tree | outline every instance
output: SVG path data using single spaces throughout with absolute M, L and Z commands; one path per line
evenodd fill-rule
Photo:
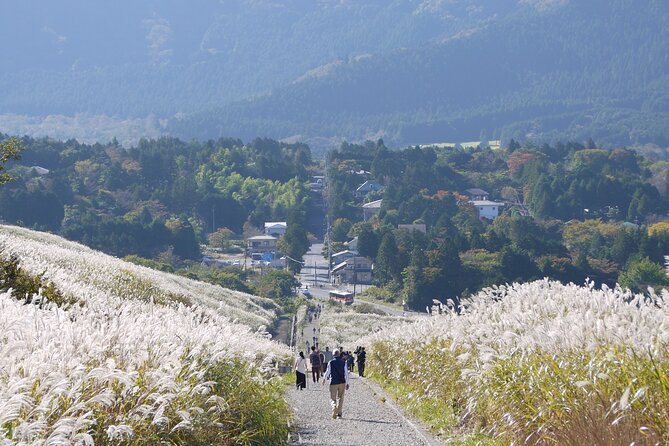
M 421 246 L 416 245 L 412 251 L 410 263 L 408 267 L 403 271 L 404 291 L 403 293 L 406 304 L 413 310 L 421 310 L 432 304 L 432 296 L 426 296 L 425 290 L 426 282 L 424 271 L 426 264 L 425 252 Z
M 346 242 L 348 237 L 348 233 L 351 228 L 352 223 L 349 219 L 343 218 L 337 218 L 334 222 L 330 230 L 330 240 L 334 242 Z
M 20 153 L 25 149 L 22 143 L 17 137 L 13 137 L 0 142 L 0 185 L 1 185 L 13 180 L 12 176 L 5 172 L 5 165 L 11 160 L 16 160 L 20 159 Z
M 500 257 L 501 273 L 508 282 L 519 282 L 528 281 L 537 278 L 540 272 L 537 266 L 527 254 L 513 247 L 505 246 L 500 253 Z
M 295 274 L 299 273 L 301 269 L 303 260 L 303 255 L 309 250 L 309 242 L 305 230 L 298 225 L 288 226 L 285 235 L 279 239 L 278 246 L 279 250 L 285 254 L 286 258 L 286 263 L 289 270 Z
M 383 237 L 377 253 L 374 268 L 375 279 L 381 284 L 385 284 L 392 280 L 401 281 L 401 274 L 398 249 L 395 237 L 392 231 L 388 231 Z
M 209 234 L 208 241 L 211 247 L 222 249 L 228 249 L 230 240 L 233 235 L 233 231 L 228 228 L 222 227 L 224 228 L 219 228 L 213 233 Z
M 256 288 L 257 293 L 261 296 L 274 299 L 284 299 L 294 296 L 295 288 L 299 286 L 299 283 L 293 275 L 285 271 L 279 270 L 271 270 L 262 276 Z
M 378 236 L 369 224 L 365 224 L 360 228 L 360 232 L 358 234 L 358 253 L 362 256 L 372 259 L 376 257 L 379 245 Z
M 669 286 L 669 279 L 666 274 L 664 268 L 660 265 L 652 262 L 649 258 L 646 257 L 630 261 L 624 271 L 621 272 L 618 279 L 619 284 L 623 287 L 631 289 L 633 291 L 638 292 L 650 286 L 655 287 L 664 287 Z
M 462 289 L 462 265 L 457 247 L 451 239 L 445 239 L 438 248 L 437 254 L 434 259 L 434 266 L 440 270 L 438 281 L 435 285 L 440 298 L 446 297 L 451 298 L 456 301 Z

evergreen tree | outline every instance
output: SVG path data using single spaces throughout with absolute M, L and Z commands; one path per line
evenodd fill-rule
M 425 280 L 424 269 L 427 263 L 423 249 L 419 246 L 414 246 L 411 256 L 410 265 L 403 271 L 404 289 L 404 300 L 408 307 L 414 310 L 421 311 L 427 306 L 431 305 L 432 301 L 431 296 L 426 298 L 425 287 Z
M 375 280 L 381 284 L 385 284 L 392 280 L 400 281 L 401 279 L 398 247 L 397 246 L 395 237 L 392 231 L 388 231 L 383 237 L 375 260 L 374 271 Z
M 361 226 L 360 231 L 358 235 L 358 253 L 362 256 L 372 259 L 376 257 L 378 249 L 379 243 L 377 234 L 369 224 L 365 224 Z

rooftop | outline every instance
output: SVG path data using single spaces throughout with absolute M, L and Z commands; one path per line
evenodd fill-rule
M 497 206 L 501 207 L 505 205 L 505 203 L 501 202 L 497 202 L 486 200 L 473 200 L 469 202 L 471 203 L 475 206 Z
M 264 225 L 265 228 L 284 227 L 284 228 L 287 227 L 287 222 L 266 222 Z
M 277 238 L 272 236 L 266 235 L 258 235 L 260 236 L 256 236 L 248 238 L 249 241 L 262 241 L 277 240 Z
M 378 200 L 368 203 L 362 205 L 362 208 L 367 209 L 380 209 L 382 205 L 382 199 L 381 199 L 379 200 Z
M 472 189 L 467 189 L 466 188 L 465 193 L 472 195 L 489 195 L 488 192 L 482 189 L 478 188 L 470 188 Z

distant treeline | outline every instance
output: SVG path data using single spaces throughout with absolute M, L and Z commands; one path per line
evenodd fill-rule
M 203 142 L 186 142 L 171 138 L 143 140 L 135 147 L 126 150 L 116 143 L 106 144 L 80 144 L 74 140 L 64 141 L 24 138 L 25 149 L 20 160 L 9 165 L 9 172 L 17 179 L 0 189 L 0 217 L 6 222 L 58 233 L 108 253 L 120 256 L 133 254 L 152 259 L 165 250 L 183 259 L 194 259 L 200 255 L 199 244 L 206 241 L 206 235 L 224 227 L 241 234 L 245 224 L 261 228 L 266 220 L 286 220 L 291 212 L 305 213 L 308 194 L 306 183 L 311 160 L 310 148 L 303 144 L 286 144 L 267 139 L 257 139 L 247 144 L 237 139 L 222 139 Z
M 582 283 L 588 278 L 613 286 L 617 281 L 638 291 L 649 285 L 667 285 L 667 279 L 662 268 L 663 257 L 669 250 L 669 235 L 667 187 L 669 164 L 664 161 L 652 162 L 627 149 L 601 150 L 591 141 L 586 145 L 576 143 L 523 147 L 512 141 L 508 149 L 494 150 L 484 147 L 467 150 L 411 147 L 400 151 L 390 151 L 379 141 L 362 145 L 346 144 L 329 155 L 328 181 L 333 250 L 345 249 L 343 242 L 357 235 L 359 253 L 375 260 L 374 279 L 380 290 L 376 291 L 389 300 L 404 300 L 414 308 L 422 309 L 434 300 L 455 299 L 489 285 L 547 277 L 567 282 Z M 492 199 L 504 203 L 503 212 L 494 221 L 482 220 L 463 192 L 471 188 L 485 189 Z M 369 193 L 363 201 L 383 200 L 380 214 L 362 223 L 361 200 L 355 197 L 356 188 L 367 179 L 374 179 L 386 187 L 382 191 Z M 427 233 L 398 229 L 399 224 L 425 224 Z

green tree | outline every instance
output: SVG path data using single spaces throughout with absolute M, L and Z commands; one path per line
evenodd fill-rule
M 288 269 L 296 275 L 301 269 L 304 255 L 309 249 L 310 245 L 304 225 L 304 217 L 301 212 L 296 211 L 291 213 L 287 221 L 287 226 L 286 233 L 279 240 L 278 244 L 279 250 L 285 254 Z
M 378 237 L 376 233 L 370 224 L 362 225 L 358 234 L 358 253 L 362 256 L 372 259 L 376 257 L 379 245 Z
M 646 257 L 630 261 L 625 269 L 620 274 L 618 280 L 619 284 L 623 287 L 631 289 L 632 291 L 639 292 L 650 286 L 657 288 L 669 286 L 669 279 L 663 267 L 659 264 L 652 262 L 649 258 Z
M 531 258 L 526 253 L 511 246 L 505 246 L 500 253 L 500 258 L 501 272 L 507 282 L 522 282 L 532 280 L 537 278 L 540 272 L 538 268 Z
M 401 281 L 401 272 L 399 258 L 399 253 L 395 237 L 392 231 L 388 231 L 383 237 L 377 253 L 374 268 L 375 280 L 381 284 L 385 284 L 392 280 Z
M 285 299 L 294 296 L 295 290 L 299 285 L 299 283 L 295 277 L 290 273 L 282 270 L 271 270 L 262 276 L 256 287 L 256 292 L 261 296 L 273 299 Z
M 229 247 L 231 237 L 234 235 L 233 231 L 228 228 L 223 227 L 218 229 L 214 232 L 208 235 L 208 239 L 209 245 L 214 248 L 225 249 Z
M 404 289 L 403 294 L 405 303 L 413 310 L 422 311 L 427 306 L 432 305 L 432 297 L 426 295 L 426 278 L 424 272 L 427 263 L 424 251 L 421 246 L 416 245 L 412 251 L 411 258 L 409 265 L 403 272 Z
M 5 172 L 5 165 L 11 160 L 16 160 L 20 159 L 20 155 L 24 148 L 22 143 L 17 137 L 13 137 L 0 142 L 0 185 L 1 185 L 13 180 L 12 176 Z
M 330 230 L 330 239 L 334 242 L 346 242 L 348 239 L 348 233 L 352 226 L 352 222 L 348 219 L 344 218 L 337 218 L 334 222 Z

